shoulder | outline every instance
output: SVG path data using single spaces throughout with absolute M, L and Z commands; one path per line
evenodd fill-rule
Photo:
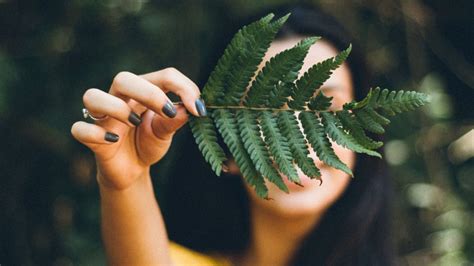
M 201 253 L 195 251 L 173 242 L 170 242 L 170 255 L 172 260 L 176 266 L 185 265 L 213 266 L 231 266 L 230 261 L 220 256 Z

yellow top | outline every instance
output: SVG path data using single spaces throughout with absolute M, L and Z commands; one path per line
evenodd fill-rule
M 204 254 L 195 251 L 173 242 L 170 242 L 170 252 L 171 258 L 175 266 L 187 265 L 206 266 L 231 266 L 230 261 L 220 256 Z

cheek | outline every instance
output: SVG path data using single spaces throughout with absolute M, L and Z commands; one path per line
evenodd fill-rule
M 321 171 L 323 183 L 318 190 L 319 195 L 318 196 L 319 200 L 324 204 L 324 208 L 327 208 L 331 205 L 340 197 L 351 180 L 351 177 L 346 173 L 342 171 L 335 168 L 329 166 L 323 163 L 317 158 L 315 153 L 311 152 L 310 156 L 314 159 L 318 167 Z M 342 162 L 344 162 L 349 168 L 353 169 L 355 162 L 355 153 L 332 142 L 332 146 L 336 154 Z

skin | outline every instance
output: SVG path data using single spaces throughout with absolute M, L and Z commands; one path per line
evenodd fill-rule
M 192 115 L 199 116 L 194 103 L 201 96 L 198 87 L 188 78 L 174 68 L 167 68 L 159 71 L 139 76 L 129 72 L 121 72 L 114 79 L 108 93 L 95 89 L 90 89 L 85 92 L 83 99 L 84 105 L 94 117 L 108 116 L 105 120 L 95 121 L 95 124 L 78 121 L 71 127 L 71 134 L 94 152 L 97 166 L 97 181 L 100 189 L 101 201 L 101 225 L 104 244 L 109 265 L 173 265 L 169 253 L 168 239 L 158 202 L 154 195 L 150 173 L 150 166 L 160 160 L 169 149 L 174 133 L 188 121 L 186 110 Z M 317 223 L 326 210 L 340 197 L 351 178 L 341 171 L 325 166 L 312 152 L 311 156 L 322 173 L 323 184 L 320 186 L 318 181 L 309 179 L 298 169 L 304 188 L 288 183 L 290 194 L 282 192 L 272 184 L 268 184 L 270 201 L 259 199 L 253 190 L 248 187 L 251 209 L 252 239 L 249 248 L 242 254 L 229 256 L 230 260 L 240 265 L 286 265 L 304 237 Z M 348 66 L 342 65 L 323 86 L 324 94 L 334 97 L 332 108 L 337 109 L 353 98 L 352 82 Z M 337 50 L 327 42 L 319 41 L 310 49 L 301 73 L 307 70 L 311 65 L 337 54 Z M 183 105 L 175 105 L 177 115 L 171 119 L 161 111 L 168 99 L 165 94 L 168 90 L 181 97 Z M 274 42 L 268 51 L 265 60 L 283 50 L 291 47 L 302 38 L 295 37 Z M 350 167 L 354 165 L 355 157 L 353 153 L 336 145 L 333 145 L 338 156 Z M 141 116 L 142 121 L 138 128 L 127 120 L 131 110 Z M 119 136 L 119 140 L 115 143 L 104 140 L 105 132 L 113 132 Z M 231 162 L 230 171 L 239 171 Z

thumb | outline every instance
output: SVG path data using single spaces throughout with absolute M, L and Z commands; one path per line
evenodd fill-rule
M 137 150 L 140 157 L 143 162 L 150 165 L 160 160 L 167 152 L 170 146 L 174 133 L 188 121 L 188 114 L 186 113 L 186 109 L 182 106 L 177 106 L 177 113 L 174 118 L 170 118 L 159 115 L 148 109 L 142 116 L 142 123 L 138 129 L 137 140 Z

